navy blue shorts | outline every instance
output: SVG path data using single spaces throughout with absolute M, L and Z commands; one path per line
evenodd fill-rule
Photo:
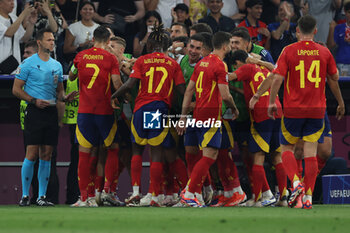
M 78 144 L 86 148 L 90 148 L 94 146 L 104 145 L 107 147 L 111 145 L 112 143 L 117 141 L 117 124 L 114 115 L 98 115 L 86 113 L 78 113 L 76 131 L 76 137 Z
M 320 139 L 323 140 L 323 136 L 322 134 L 324 130 L 325 125 L 324 123 L 324 119 L 301 118 L 290 118 L 282 117 L 281 123 L 281 127 L 280 142 L 283 145 L 296 144 L 299 139 L 309 142 L 316 142 Z
M 222 120 L 222 134 L 221 149 L 232 149 L 234 146 L 234 138 L 233 136 L 234 124 L 233 120 Z
M 174 146 L 175 142 L 170 133 L 170 127 L 164 127 L 163 117 L 166 121 L 169 119 L 162 116 L 168 115 L 168 108 L 167 104 L 162 101 L 154 101 L 143 106 L 137 110 L 134 114 L 132 118 L 131 125 L 131 138 L 132 142 L 142 146 L 148 144 L 152 146 L 156 146 L 161 145 L 168 148 Z M 170 124 L 164 123 L 168 126 Z
M 281 119 L 278 119 L 274 120 L 270 119 L 258 123 L 254 122 L 251 123 L 251 127 L 250 132 L 248 144 L 249 150 L 251 153 L 255 153 L 261 151 L 265 152 L 266 153 L 273 152 L 275 151 L 280 152 L 280 131 Z

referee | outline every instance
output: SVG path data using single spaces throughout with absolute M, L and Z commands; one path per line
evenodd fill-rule
M 56 105 L 56 101 L 72 101 L 76 95 L 76 91 L 64 96 L 63 79 L 63 73 L 61 64 L 50 57 L 50 53 L 54 50 L 55 44 L 53 33 L 47 29 L 39 30 L 36 37 L 38 47 L 38 53 L 33 55 L 24 61 L 19 67 L 16 73 L 12 91 L 14 95 L 20 99 L 25 100 L 28 104 L 25 114 L 24 125 L 25 126 L 24 133 L 27 141 L 26 154 L 21 170 L 22 186 L 22 197 L 19 206 L 30 206 L 29 191 L 31 182 L 33 175 L 34 163 L 39 156 L 39 168 L 38 172 L 39 192 L 38 198 L 36 202 L 37 206 L 53 206 L 53 203 L 46 200 L 46 191 L 50 174 L 51 158 L 53 147 L 57 145 L 58 137 L 58 117 Z

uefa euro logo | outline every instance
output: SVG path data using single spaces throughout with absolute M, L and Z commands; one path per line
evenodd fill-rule
M 158 109 L 157 111 L 148 112 L 144 112 L 143 116 L 144 120 L 143 128 L 146 129 L 160 129 L 161 127 L 161 117 L 159 117 L 163 114 L 161 114 Z

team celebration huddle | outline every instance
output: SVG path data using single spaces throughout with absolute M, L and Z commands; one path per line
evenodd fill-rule
M 126 43 L 124 39 L 114 35 L 108 26 L 98 26 L 93 32 L 93 44 L 76 55 L 70 68 L 66 91 L 63 84 L 62 69 L 50 56 L 55 40 L 52 32 L 47 29 L 37 32 L 38 53 L 24 60 L 16 72 L 13 93 L 28 104 L 24 121 L 27 148 L 22 170 L 22 197 L 19 206 L 29 206 L 29 193 L 33 172 L 33 161 L 39 156 L 39 195 L 37 206 L 54 206 L 46 197 L 47 179 L 50 173 L 50 155 L 58 139 L 57 119 L 59 102 L 67 104 L 78 99 L 75 133 L 75 141 L 79 146 L 78 180 L 80 197 L 71 207 L 126 206 L 177 207 L 265 207 L 269 206 L 312 209 L 312 197 L 317 176 L 328 158 L 320 156 L 331 149 L 331 129 L 326 110 L 325 88 L 327 84 L 338 103 L 336 114 L 338 120 L 344 116 L 345 108 L 338 83 L 339 75 L 335 60 L 327 47 L 313 40 L 317 31 L 316 19 L 307 13 L 298 20 L 296 30 L 297 42 L 284 47 L 275 64 L 264 58 L 266 50 L 257 48 L 245 27 L 237 27 L 229 32 L 219 31 L 214 33 L 201 23 L 192 26 L 188 41 L 182 41 L 170 33 L 157 21 L 151 25 L 147 38 L 139 43 L 146 52 L 137 58 L 128 57 L 124 54 Z M 128 198 L 122 201 L 118 198 L 117 191 L 119 177 L 125 168 L 131 177 L 132 192 Z M 148 154 L 150 160 L 148 194 L 142 181 L 143 157 Z M 273 166 L 276 186 L 269 185 L 264 166 L 267 157 Z M 240 179 L 245 173 L 249 182 L 252 195 L 246 195 L 241 186 Z M 237 169 L 233 154 L 234 145 L 238 147 L 244 170 Z M 42 80 L 46 72 L 52 73 L 52 81 Z M 43 85 L 42 91 L 36 92 L 38 86 Z M 78 88 L 70 88 L 74 83 Z

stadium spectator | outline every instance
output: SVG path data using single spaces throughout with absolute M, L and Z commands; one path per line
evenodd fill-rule
M 149 11 L 155 10 L 160 14 L 165 28 L 170 28 L 172 23 L 172 17 L 171 12 L 174 7 L 178 4 L 180 3 L 184 3 L 184 1 L 182 0 L 175 0 L 177 1 L 171 0 L 144 0 L 146 10 Z
M 173 38 L 183 36 L 188 37 L 189 31 L 188 27 L 185 24 L 181 23 L 173 23 L 171 27 L 171 33 L 170 35 L 171 39 L 175 39 Z
M 21 61 L 20 42 L 27 42 L 31 38 L 36 20 L 37 20 L 36 15 L 32 14 L 36 9 L 28 4 L 27 4 L 22 12 L 18 17 L 14 15 L 10 14 L 14 7 L 14 0 L 0 0 L 0 51 L 1 49 L 0 58 L 0 63 L 2 62 L 12 55 L 16 58 L 17 62 L 20 63 Z M 6 66 L 8 64 L 3 64 Z
M 77 22 L 70 25 L 66 31 L 64 44 L 63 49 L 64 54 L 69 57 L 66 59 L 70 61 L 75 57 L 76 53 L 87 47 L 92 44 L 93 32 L 99 25 L 93 21 L 93 17 L 95 13 L 95 9 L 94 5 L 90 2 L 83 2 L 80 9 L 81 20 Z
M 56 3 L 59 8 L 61 11 L 62 15 L 67 22 L 68 26 L 69 25 L 77 21 L 79 16 L 78 14 L 79 12 L 80 6 L 78 6 L 78 1 L 80 4 L 81 5 L 83 1 L 73 0 L 56 0 Z
M 296 36 L 296 24 L 292 23 L 291 21 L 294 15 L 294 8 L 292 4 L 287 1 L 282 1 L 279 6 L 278 11 L 278 22 L 272 23 L 267 26 L 271 34 L 270 52 L 275 63 L 284 47 L 288 45 L 297 41 Z
M 29 57 L 38 52 L 38 46 L 36 41 L 32 40 L 31 40 L 27 42 L 24 47 L 23 58 L 24 59 L 28 58 Z
M 267 24 L 267 25 L 276 21 L 276 16 L 278 13 L 278 8 L 282 0 L 262 0 L 263 4 L 263 10 L 261 16 L 261 21 L 262 21 Z M 289 2 L 293 2 L 295 0 L 289 0 Z
M 208 7 L 210 11 L 209 15 L 203 18 L 198 21 L 200 23 L 205 23 L 209 25 L 214 33 L 221 31 L 228 32 L 232 31 L 235 27 L 235 25 L 234 21 L 230 18 L 221 14 L 221 9 L 223 8 L 223 4 L 222 0 L 208 0 Z
M 222 8 L 221 13 L 226 16 L 229 17 L 235 21 L 236 25 L 238 25 L 242 20 L 245 16 L 245 14 L 240 12 L 244 12 L 245 10 L 245 4 L 246 0 L 223 0 L 224 7 Z
M 341 76 L 349 76 L 350 74 L 350 18 L 350 2 L 347 2 L 344 6 L 344 10 L 346 18 L 346 22 L 338 25 L 335 24 L 337 23 L 332 22 L 330 26 L 330 35 L 329 35 L 331 42 L 327 42 L 330 49 L 334 48 L 337 45 L 335 57 L 337 64 L 337 66 L 340 72 Z
M 288 204 L 291 208 L 296 205 L 299 198 L 302 198 L 302 208 L 307 209 L 312 209 L 312 195 L 317 175 L 318 166 L 316 157 L 318 140 L 323 137 L 322 134 L 324 127 L 324 119 L 326 107 L 325 92 L 325 76 L 330 85 L 337 86 L 338 82 L 339 76 L 333 56 L 327 48 L 313 41 L 314 36 L 316 33 L 316 19 L 308 14 L 300 18 L 298 22 L 297 33 L 299 33 L 298 42 L 286 47 L 283 51 L 272 74 L 265 79 L 257 92 L 250 101 L 250 108 L 252 108 L 260 97 L 264 93 L 271 87 L 268 114 L 270 118 L 274 118 L 277 107 L 274 103 L 279 88 L 286 77 L 283 105 L 284 118 L 282 119 L 281 148 L 283 165 L 293 188 Z M 294 147 L 300 137 L 304 142 L 304 158 L 305 164 L 304 181 L 302 185 L 298 171 L 298 166 L 294 154 Z M 338 119 L 342 118 L 345 112 L 344 104 L 338 102 L 337 112 L 336 115 Z M 314 74 L 318 74 L 315 78 Z M 310 78 L 305 79 L 306 76 Z
M 194 36 L 193 35 L 198 33 L 205 32 L 212 34 L 213 34 L 213 32 L 210 26 L 209 26 L 205 23 L 197 23 L 190 27 L 190 36 Z
M 189 9 L 189 14 L 190 18 L 193 23 L 194 24 L 198 23 L 198 20 L 206 16 L 207 16 L 207 0 L 189 0 L 189 5 L 188 3 Z
M 180 3 L 179 5 L 178 3 L 172 11 L 173 23 L 177 22 L 184 23 L 187 27 L 188 28 L 192 26 L 192 23 L 190 19 L 189 18 L 189 8 L 186 4 Z
M 152 29 L 154 25 L 158 25 L 162 23 L 162 19 L 157 11 L 147 11 L 143 19 L 140 31 L 135 35 L 133 49 L 133 56 L 135 57 L 139 57 L 140 55 L 144 55 L 147 53 L 146 48 L 146 43 L 149 36 L 152 31 Z
M 49 28 L 54 34 L 56 39 L 62 31 L 68 27 L 68 26 L 65 20 L 62 15 L 60 10 L 56 4 L 51 4 L 50 5 L 49 0 L 43 0 L 43 2 L 38 2 L 40 1 L 35 2 L 36 13 L 38 14 L 38 18 L 36 23 L 35 26 L 33 35 L 34 39 L 35 37 L 36 32 L 40 30 L 45 28 Z
M 267 25 L 263 22 L 259 20 L 261 16 L 263 10 L 262 5 L 263 7 L 263 3 L 262 0 L 247 0 L 245 4 L 246 5 L 247 13 L 247 17 L 237 26 L 240 27 L 246 27 L 248 30 L 251 37 L 252 43 L 256 43 L 256 44 L 264 47 L 269 50 L 270 37 L 271 35 L 267 28 Z
M 53 147 L 57 145 L 58 135 L 58 115 L 56 105 L 57 101 L 72 101 L 77 93 L 73 92 L 66 96 L 64 95 L 62 71 L 62 66 L 56 61 L 50 57 L 50 53 L 54 48 L 54 38 L 53 33 L 49 30 L 45 29 L 37 32 L 37 41 L 39 48 L 38 53 L 25 60 L 21 65 L 13 84 L 13 94 L 17 97 L 24 100 L 29 104 L 26 109 L 27 114 L 25 118 L 24 129 L 27 147 L 26 150 L 26 156 L 22 166 L 22 188 L 23 194 L 19 206 L 29 206 L 29 190 L 33 175 L 33 169 L 35 161 L 39 156 L 39 164 L 38 176 L 39 186 L 39 194 L 36 203 L 39 206 L 53 206 L 53 204 L 46 199 L 46 190 L 50 174 L 51 158 Z
M 317 22 L 317 32 L 315 36 L 315 41 L 326 43 L 329 31 L 329 26 L 332 21 L 335 14 L 335 11 L 341 8 L 341 6 L 342 0 L 331 0 L 325 1 L 313 0 L 309 0 L 307 1 L 308 5 L 308 13 L 314 17 L 316 17 L 315 18 Z
M 94 19 L 98 22 L 102 23 L 107 24 L 111 27 L 115 35 L 123 37 L 127 41 L 126 53 L 133 53 L 133 41 L 136 34 L 139 30 L 138 23 L 137 21 L 141 20 L 145 14 L 145 9 L 143 0 L 132 0 L 128 1 L 122 0 L 93 0 L 96 7 L 96 13 Z

